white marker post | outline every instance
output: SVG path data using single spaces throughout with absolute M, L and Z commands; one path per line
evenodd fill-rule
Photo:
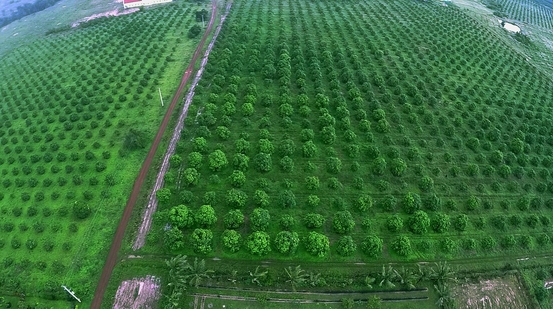
M 72 291 L 66 287 L 67 286 L 62 285 L 62 288 L 65 290 L 74 298 L 79 302 L 80 302 L 82 301 L 78 298 L 76 296 L 73 291 Z
M 161 104 L 162 108 L 164 105 L 162 95 L 160 88 L 158 88 L 160 97 Z

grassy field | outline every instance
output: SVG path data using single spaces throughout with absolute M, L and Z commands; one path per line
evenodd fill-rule
M 44 30 L 60 27 L 55 21 L 68 25 L 92 12 L 97 13 L 99 8 L 86 7 L 71 15 L 56 15 L 56 7 L 14 23 L 5 28 L 1 35 L 20 30 L 21 41 L 7 40 L 0 53 L 0 92 L 2 96 L 0 107 L 0 167 L 2 187 L 0 194 L 0 229 L 2 233 L 0 259 L 2 265 L 0 289 L 7 294 L 25 294 L 29 297 L 38 296 L 47 299 L 67 299 L 60 284 L 69 285 L 86 304 L 90 299 L 120 214 L 149 144 L 165 111 L 159 104 L 158 86 L 168 100 L 178 85 L 183 70 L 197 41 L 186 37 L 188 30 L 195 22 L 194 12 L 203 7 L 196 4 L 176 3 L 148 9 L 128 15 L 93 21 L 72 29 L 45 36 Z M 50 26 L 34 29 L 25 24 L 42 25 L 43 21 Z M 63 1 L 57 5 L 70 5 Z
M 397 261 L 495 259 L 546 253 L 551 250 L 553 140 L 550 136 L 551 110 L 553 106 L 552 80 L 523 55 L 526 47 L 517 38 L 465 13 L 460 7 L 432 2 L 394 1 L 355 1 L 355 5 L 329 2 L 281 1 L 271 3 L 236 2 L 208 64 L 187 121 L 187 127 L 163 189 L 157 194 L 161 205 L 149 243 L 141 254 L 167 252 L 220 258 L 224 260 L 349 263 L 364 262 L 374 264 Z
M 214 204 L 218 219 L 213 225 L 215 255 L 231 254 L 219 245 L 224 226 L 223 218 L 231 209 L 239 208 L 247 218 L 256 207 L 266 207 L 272 217 L 266 231 L 273 237 L 280 231 L 288 229 L 305 236 L 310 230 L 302 220 L 308 213 L 320 213 L 327 221 L 315 230 L 330 237 L 331 249 L 324 259 L 367 260 L 361 249 L 349 257 L 338 257 L 335 245 L 344 234 L 352 236 L 359 247 L 367 235 L 375 235 L 385 240 L 383 259 L 428 259 L 480 255 L 484 256 L 548 250 L 551 206 L 550 165 L 552 152 L 548 127 L 552 82 L 510 49 L 494 50 L 499 40 L 487 28 L 451 7 L 398 1 L 390 4 L 361 2 L 359 7 L 343 6 L 337 13 L 329 3 L 284 2 L 278 6 L 237 4 L 225 33 L 211 59 L 202 90 L 197 92 L 196 116 L 192 113 L 179 151 L 185 175 L 193 178 L 166 182 L 172 198 L 166 202 L 165 214 L 176 204 L 185 204 L 195 214 L 201 205 Z M 343 230 L 333 222 L 338 212 L 353 213 L 354 228 Z M 412 241 L 411 250 L 402 256 L 390 245 L 402 234 Z M 318 19 L 297 21 L 294 12 L 318 12 Z M 215 167 L 211 161 L 221 150 L 229 162 Z M 422 29 L 418 24 L 422 15 L 435 20 L 435 25 Z M 237 229 L 245 238 L 254 230 L 246 224 Z M 193 224 L 184 230 L 186 237 L 202 224 Z M 255 22 L 267 23 L 267 30 L 254 30 Z M 241 153 L 249 159 L 247 166 L 237 161 Z M 287 214 L 296 220 L 291 225 L 281 220 Z M 200 163 L 187 161 L 199 153 L 203 159 Z M 307 258 L 304 248 L 300 246 L 296 257 Z M 395 26 L 381 27 L 384 18 L 391 20 Z M 249 254 L 244 247 L 236 256 L 244 257 Z M 364 16 L 363 22 L 351 17 L 357 14 Z M 439 26 L 447 19 L 452 21 L 448 27 Z M 363 41 L 359 38 L 372 35 L 374 40 Z M 233 200 L 235 192 L 246 200 Z M 272 253 L 275 257 L 289 259 L 286 255 Z M 267 51 L 268 55 L 256 56 L 260 50 Z M 239 43 L 227 37 L 240 37 Z M 160 225 L 166 225 L 161 213 Z M 176 175 L 177 165 L 169 179 Z

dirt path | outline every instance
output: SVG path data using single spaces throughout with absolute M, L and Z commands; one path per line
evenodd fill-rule
M 162 138 L 180 96 L 193 72 L 196 61 L 202 50 L 205 42 L 212 28 L 215 18 L 217 8 L 216 5 L 216 0 L 213 0 L 210 22 L 182 78 L 179 86 L 164 117 L 145 160 L 136 179 L 131 193 L 116 231 L 103 269 L 90 307 L 92 309 L 99 309 L 106 289 L 113 270 L 115 266 L 126 228 L 129 222 L 132 212 L 140 193 L 141 188 Z
M 184 121 L 187 115 L 188 109 L 191 103 L 195 93 L 195 86 L 199 83 L 209 56 L 223 24 L 231 8 L 232 2 L 227 4 L 225 13 L 221 17 L 220 23 L 217 27 L 213 36 L 202 58 L 200 67 L 197 72 L 195 77 L 186 96 L 184 104 L 172 136 L 165 154 L 154 185 L 148 197 L 148 203 L 143 215 L 141 224 L 138 230 L 132 249 L 137 250 L 143 247 L 145 243 L 147 235 L 150 229 L 153 215 L 156 211 L 158 202 L 156 196 L 156 192 L 163 187 L 164 177 L 168 170 L 170 165 L 170 158 L 175 152 L 176 146 L 181 137 L 181 133 L 184 127 Z M 192 71 L 193 67 L 188 67 L 187 72 Z

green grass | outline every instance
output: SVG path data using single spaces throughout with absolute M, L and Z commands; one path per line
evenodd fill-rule
M 285 213 L 298 219 L 293 231 L 305 236 L 308 230 L 301 222 L 303 215 L 310 212 L 322 213 L 328 219 L 319 231 L 327 235 L 333 244 L 340 238 L 332 229 L 332 217 L 336 211 L 346 209 L 354 214 L 356 225 L 351 234 L 359 245 L 366 234 L 376 234 L 385 240 L 384 260 L 404 259 L 390 251 L 390 243 L 397 235 L 406 234 L 412 241 L 413 249 L 409 259 L 440 259 L 458 256 L 499 256 L 548 250 L 550 242 L 538 245 L 538 237 L 549 232 L 550 223 L 546 218 L 551 212 L 550 157 L 553 153 L 544 120 L 549 119 L 551 95 L 546 89 L 553 83 L 509 48 L 495 52 L 495 44 L 500 41 L 490 29 L 464 14 L 457 8 L 399 1 L 392 4 L 360 2 L 359 9 L 345 4 L 339 13 L 328 3 L 311 4 L 288 2 L 279 6 L 236 4 L 210 61 L 177 153 L 185 159 L 194 150 L 192 138 L 205 136 L 209 144 L 199 170 L 201 177 L 198 185 L 187 188 L 167 185 L 173 192 L 173 199 L 164 209 L 183 202 L 194 210 L 204 203 L 204 193 L 216 192 L 215 206 L 219 220 L 215 226 L 214 256 L 223 256 L 218 236 L 223 230 L 222 218 L 231 207 L 226 202 L 226 192 L 232 187 L 227 179 L 233 171 L 232 158 L 237 152 L 233 142 L 242 137 L 252 145 L 245 153 L 251 158 L 246 174 L 247 181 L 240 189 L 249 196 L 243 212 L 247 217 L 256 205 L 252 199 L 255 190 L 263 188 L 270 196 L 271 224 L 267 232 L 273 237 L 280 229 L 278 219 Z M 443 233 L 434 233 L 431 227 L 424 235 L 413 234 L 409 228 L 410 214 L 406 213 L 403 200 L 408 192 L 418 194 L 423 202 L 418 207 L 429 214 L 431 221 L 436 213 L 446 213 L 453 221 L 459 213 L 469 215 L 469 223 L 465 231 L 456 230 L 453 225 Z M 320 112 L 316 102 L 320 93 L 330 99 L 328 110 L 336 129 L 336 141 L 326 144 L 322 137 Z M 258 141 L 266 136 L 275 146 L 271 171 L 264 173 L 256 170 L 254 158 L 259 151 Z M 290 81 L 263 72 L 268 63 L 278 68 L 279 53 L 291 55 Z M 291 156 L 295 164 L 293 172 L 285 172 L 278 165 L 282 157 L 279 146 L 285 138 L 292 140 L 296 149 Z M 302 155 L 303 141 L 299 133 L 306 128 L 313 129 L 318 153 L 311 159 Z M 208 155 L 216 149 L 223 149 L 230 163 L 217 173 L 208 167 Z M 516 237 L 530 236 L 529 248 L 500 246 L 503 229 Z M 399 232 L 389 232 L 385 224 L 388 218 L 396 213 L 404 220 L 404 226 Z M 369 261 L 359 249 L 353 257 L 339 258 L 332 247 L 325 259 L 345 261 Z M 307 17 L 306 21 L 290 23 L 296 16 L 286 11 L 290 6 L 297 12 L 318 12 L 321 19 Z M 295 194 L 296 207 L 281 208 L 279 199 L 286 188 Z M 374 205 L 368 212 L 358 211 L 354 200 L 368 194 Z M 406 161 L 407 169 L 399 178 L 390 172 L 395 157 Z M 327 157 L 338 157 L 342 164 L 341 172 L 327 172 Z M 305 176 L 317 176 L 322 184 L 317 190 L 307 190 L 304 181 Z M 487 234 L 497 238 L 497 246 L 491 249 L 482 248 L 480 243 Z M 253 99 L 254 114 L 246 117 L 241 111 L 242 103 Z M 307 197 L 313 194 L 320 198 L 320 205 L 312 210 L 306 205 Z M 421 31 L 419 15 L 434 20 L 436 25 Z M 382 174 L 375 172 L 373 160 L 377 157 L 387 162 Z M 280 110 L 282 102 L 290 102 L 293 113 L 285 117 Z M 230 137 L 218 137 L 217 126 L 226 126 L 231 132 Z M 154 232 L 152 251 L 158 250 L 163 235 Z M 379 117 L 384 117 L 390 127 L 384 131 L 378 128 Z M 322 78 L 316 78 L 312 68 L 314 61 L 321 67 Z M 366 133 L 359 124 L 363 118 L 371 122 L 371 129 Z M 523 221 L 517 225 L 510 224 L 509 217 L 515 214 L 520 215 Z M 533 215 L 545 217 L 534 226 L 526 223 Z M 301 247 L 293 259 L 302 260 L 309 259 Z M 223 105 L 228 101 L 237 111 L 225 114 Z M 443 237 L 450 237 L 454 246 L 450 249 L 444 248 Z M 344 128 L 349 128 L 357 137 L 348 142 Z M 463 247 L 470 238 L 477 240 L 475 249 Z M 339 180 L 338 189 L 329 188 L 331 176 Z M 394 21 L 394 26 L 383 27 L 383 16 Z M 426 201 L 434 193 L 438 203 L 433 207 Z M 309 107 L 310 113 L 298 114 L 302 103 Z M 390 196 L 398 202 L 386 208 L 384 203 Z M 506 220 L 505 226 L 492 223 L 497 216 Z M 243 249 L 235 258 L 253 258 Z M 246 225 L 239 229 L 245 238 L 251 230 Z M 263 29 L 253 30 L 257 20 L 266 24 Z M 270 10 L 286 16 L 281 19 L 269 15 Z M 467 205 L 471 197 L 478 202 L 473 209 Z M 441 27 L 446 18 L 453 21 L 452 26 Z M 254 56 L 261 50 L 272 52 L 262 57 Z M 503 155 L 498 161 L 492 161 L 495 151 Z M 426 176 L 433 182 L 427 187 L 422 183 Z M 364 16 L 363 21 L 349 18 L 357 14 Z M 307 103 L 298 102 L 300 95 L 306 95 Z M 360 152 L 351 152 L 350 145 L 357 145 Z M 291 258 L 272 253 L 278 260 Z M 519 70 L 525 81 L 512 74 Z M 205 114 L 213 114 L 215 121 L 211 122 Z M 228 36 L 240 39 L 240 43 L 229 40 Z M 512 91 L 513 87 L 523 87 L 521 92 Z M 362 227 L 363 219 L 368 219 L 369 225 Z M 281 29 L 281 37 L 275 36 L 276 29 Z M 366 41 L 360 40 L 367 35 L 374 39 Z M 226 98 L 231 93 L 237 100 Z M 158 227 L 167 223 L 160 219 Z
M 139 168 L 166 109 L 160 106 L 157 89 L 162 86 L 167 103 L 180 82 L 180 77 L 197 43 L 182 36 L 193 22 L 195 5 L 177 3 L 155 7 L 129 15 L 106 19 L 95 24 L 44 37 L 30 28 L 21 33 L 22 41 L 9 41 L 0 60 L 0 92 L 3 98 L 0 105 L 1 123 L 0 127 L 2 188 L 0 202 L 2 241 L 0 259 L 2 266 L 1 291 L 24 293 L 30 296 L 65 299 L 65 295 L 59 286 L 66 283 L 87 304 L 91 298 L 116 226 Z M 124 150 L 123 142 L 131 127 L 142 134 L 142 148 L 135 151 Z M 74 202 L 91 207 L 91 216 L 78 220 L 73 211 Z M 35 15 L 43 17 L 53 13 L 54 7 Z M 10 26 L 32 21 L 34 17 L 28 17 Z M 59 16 L 68 22 L 78 15 Z M 47 285 L 55 287 L 51 292 L 45 289 Z
M 352 263 L 367 263 L 367 269 L 358 276 L 376 273 L 375 266 L 390 262 L 398 263 L 447 259 L 468 269 L 502 267 L 520 256 L 545 254 L 551 250 L 551 215 L 553 211 L 553 182 L 551 175 L 553 148 L 550 125 L 553 102 L 553 81 L 523 55 L 526 47 L 455 6 L 444 6 L 431 2 L 395 1 L 355 1 L 354 5 L 328 1 L 310 2 L 290 0 L 272 4 L 243 1 L 235 3 L 216 45 L 196 94 L 177 153 L 183 160 L 182 166 L 171 166 L 170 174 L 192 167 L 188 159 L 190 153 L 200 151 L 204 159 L 196 169 L 201 174 L 197 183 L 178 186 L 170 180 L 164 186 L 171 190 L 171 200 L 161 204 L 146 246 L 139 254 L 183 254 L 202 257 L 190 237 L 198 224 L 182 230 L 183 249 L 170 251 L 163 244 L 169 209 L 183 203 L 194 213 L 203 203 L 214 206 L 218 221 L 208 228 L 213 231 L 212 249 L 206 256 L 252 269 L 268 260 L 280 275 L 283 265 L 313 266 L 318 262 L 331 273 L 350 268 Z M 262 256 L 252 255 L 243 243 L 252 232 L 250 213 L 259 205 L 254 199 L 255 190 L 264 190 L 269 197 L 270 224 L 266 231 L 273 241 L 281 230 L 279 219 L 287 213 L 296 219 L 296 224 L 288 228 L 300 235 L 300 246 L 292 255 L 279 254 L 272 243 L 272 253 Z M 233 187 L 230 177 L 236 169 L 242 169 L 247 182 L 236 186 L 248 196 L 246 202 L 239 207 L 246 217 L 246 223 L 237 229 L 243 241 L 240 251 L 232 254 L 221 245 L 225 214 L 236 206 L 228 202 L 228 193 Z M 307 253 L 305 237 L 310 231 L 301 220 L 308 213 L 321 213 L 326 219 L 325 225 L 314 230 L 329 237 L 330 249 L 322 258 Z M 344 209 L 353 213 L 355 227 L 349 233 L 357 245 L 356 253 L 345 257 L 338 255 L 337 244 L 342 235 L 333 228 L 333 216 Z M 414 232 L 411 221 L 413 217 L 406 198 L 410 193 L 420 197 L 414 208 L 429 214 L 430 226 L 422 233 Z M 360 248 L 366 235 L 376 235 L 384 241 L 383 252 L 376 257 L 367 256 Z M 209 155 L 216 150 L 225 152 L 228 164 L 217 170 L 210 167 Z M 262 172 L 255 159 L 261 151 L 271 153 L 272 167 Z M 408 253 L 401 253 L 391 244 L 403 234 L 412 242 Z M 441 232 L 433 227 L 438 214 L 448 215 L 452 223 Z M 397 231 L 390 231 L 386 224 L 393 215 L 401 217 L 405 225 Z M 250 157 L 249 167 L 234 166 L 233 157 L 240 152 Z M 302 148 L 311 139 L 318 150 L 314 156 L 306 156 Z M 321 186 L 310 190 L 306 184 L 306 176 L 317 176 Z M 279 162 L 286 154 L 294 163 L 293 171 L 286 171 Z M 294 206 L 284 206 L 282 193 L 287 190 L 293 193 Z M 328 157 L 338 158 L 342 167 L 337 172 L 329 169 Z M 368 210 L 359 209 L 357 199 L 366 196 L 372 203 Z M 460 214 L 469 216 L 466 229 L 453 223 Z M 328 286 L 361 286 L 360 280 L 348 284 L 338 279 Z M 398 158 L 405 162 L 406 169 L 398 174 L 393 167 Z M 269 139 L 275 150 L 262 150 L 261 139 Z M 195 146 L 194 138 L 206 138 L 206 150 Z M 317 206 L 308 206 L 309 195 L 315 195 L 321 200 Z M 241 138 L 248 142 L 249 148 L 241 150 L 235 142 Z M 296 148 L 291 151 L 283 150 L 282 145 L 290 140 Z M 335 135 L 325 136 L 325 126 L 335 128 Z M 242 110 L 246 103 L 252 103 L 253 113 Z M 313 130 L 313 137 L 305 137 L 304 129 Z M 231 134 L 221 134 L 221 127 L 228 129 Z M 241 268 L 241 275 L 247 277 L 248 270 Z

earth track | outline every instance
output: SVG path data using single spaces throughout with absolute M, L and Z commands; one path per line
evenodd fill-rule
M 132 190 L 120 221 L 115 233 L 107 258 L 94 294 L 90 309 L 100 309 L 108 283 L 116 263 L 126 228 L 130 220 L 136 202 L 140 194 L 140 190 L 143 184 L 151 165 L 156 152 L 170 120 L 171 116 L 188 81 L 194 70 L 196 62 L 211 31 L 217 10 L 216 0 L 212 0 L 212 8 L 210 21 L 204 34 L 181 80 L 181 82 L 169 106 L 160 126 L 133 186 Z

